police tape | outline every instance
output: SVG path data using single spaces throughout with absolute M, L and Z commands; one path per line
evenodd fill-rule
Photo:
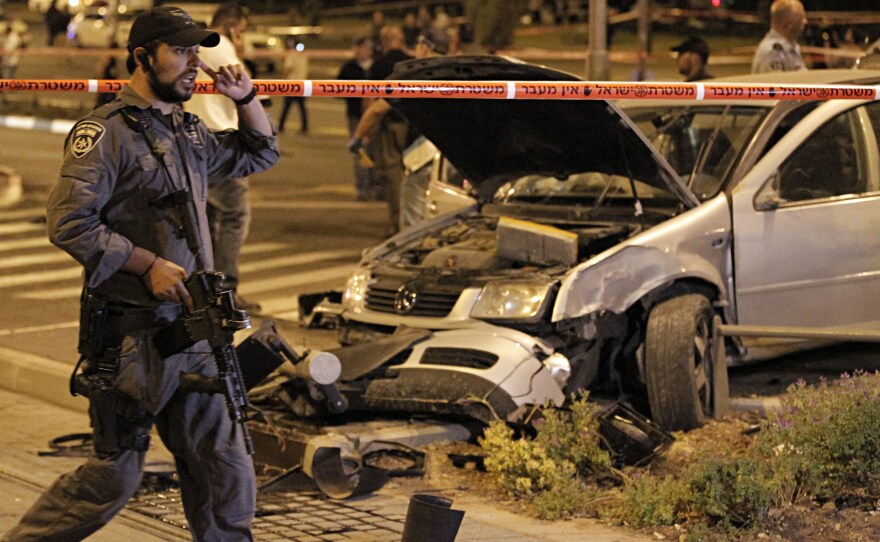
M 357 81 L 331 80 L 257 80 L 253 82 L 259 95 L 348 98 L 505 99 L 534 100 L 630 100 L 653 99 L 684 100 L 771 100 L 804 101 L 841 99 L 874 100 L 880 99 L 880 86 L 866 85 L 790 85 L 713 83 L 538 81 L 412 81 L 367 80 Z M 29 92 L 55 91 L 66 92 L 118 92 L 128 82 L 121 80 L 13 80 L 0 80 L 0 92 L 24 91 Z M 195 85 L 194 93 L 207 94 L 216 92 L 212 82 L 198 81 Z

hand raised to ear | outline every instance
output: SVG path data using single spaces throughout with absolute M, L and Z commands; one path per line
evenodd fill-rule
M 249 94 L 253 88 L 253 84 L 248 73 L 241 64 L 232 64 L 220 67 L 216 70 L 209 67 L 204 61 L 200 60 L 199 67 L 213 80 L 216 90 L 220 93 L 234 100 L 238 100 L 243 98 Z

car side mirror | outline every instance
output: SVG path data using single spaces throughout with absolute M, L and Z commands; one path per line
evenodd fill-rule
M 781 177 L 777 170 L 761 188 L 754 198 L 754 208 L 758 211 L 771 211 L 777 209 L 781 203 L 785 201 L 779 194 L 778 189 Z

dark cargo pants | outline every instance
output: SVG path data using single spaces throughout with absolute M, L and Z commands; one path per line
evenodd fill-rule
M 249 526 L 254 516 L 256 492 L 255 475 L 251 459 L 244 450 L 241 432 L 236 426 L 234 435 L 223 396 L 192 393 L 184 395 L 176 392 L 156 417 L 156 427 L 164 443 L 174 455 L 181 486 L 182 499 L 193 540 L 211 542 L 253 541 Z M 103 459 L 92 458 L 76 470 L 60 477 L 34 504 L 16 526 L 3 537 L 4 542 L 44 541 L 61 542 L 82 540 L 106 524 L 127 502 L 140 486 L 144 452 L 124 451 L 117 455 Z

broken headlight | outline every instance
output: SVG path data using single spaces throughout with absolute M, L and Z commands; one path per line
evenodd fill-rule
M 343 294 L 342 301 L 345 308 L 358 311 L 363 310 L 365 301 L 368 283 L 370 279 L 370 270 L 358 269 L 348 280 Z
M 526 320 L 533 321 L 539 319 L 543 311 L 552 283 L 544 281 L 537 282 L 531 281 L 519 281 L 513 282 L 500 281 L 487 283 L 483 288 L 471 312 L 471 317 L 479 319 L 498 320 Z

